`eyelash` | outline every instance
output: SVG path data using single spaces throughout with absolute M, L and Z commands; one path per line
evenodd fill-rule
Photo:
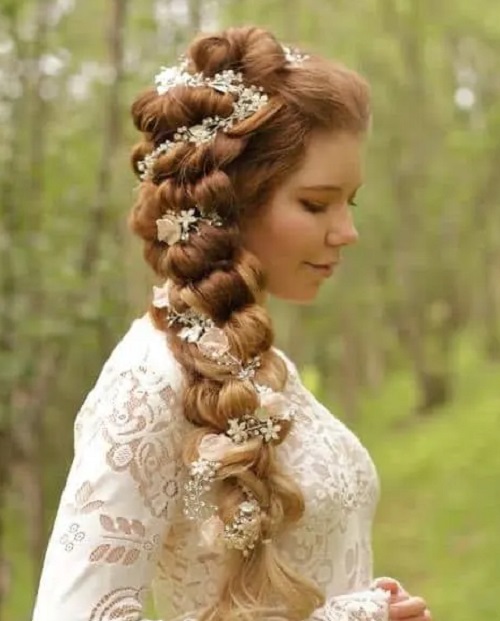
M 304 208 L 311 213 L 315 214 L 317 213 L 321 213 L 325 211 L 327 207 L 324 205 L 317 204 L 310 202 L 306 200 L 302 200 L 300 201 Z
M 324 212 L 327 208 L 327 205 L 317 204 L 310 202 L 306 200 L 300 200 L 301 203 L 305 208 L 308 211 L 315 214 Z M 349 205 L 356 208 L 359 204 L 352 199 L 348 201 Z

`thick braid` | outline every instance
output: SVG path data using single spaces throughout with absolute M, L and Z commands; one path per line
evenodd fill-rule
M 284 125 L 292 135 L 305 136 L 317 125 L 328 125 L 323 90 L 332 82 L 332 99 L 338 99 L 338 83 L 347 79 L 340 69 L 334 80 L 331 67 L 318 67 L 320 82 L 313 82 L 309 95 L 310 113 L 303 112 L 293 99 L 299 73 L 307 84 L 307 72 L 291 69 L 286 51 L 270 33 L 256 28 L 230 29 L 221 35 L 202 37 L 193 43 L 179 73 L 163 73 L 164 84 L 138 98 L 132 109 L 134 122 L 145 138 L 132 152 L 132 165 L 143 181 L 129 220 L 132 229 L 144 239 L 144 256 L 158 276 L 169 283 L 167 302 L 150 306 L 150 312 L 158 328 L 164 330 L 185 375 L 184 414 L 195 427 L 183 446 L 183 461 L 188 468 L 199 461 L 208 440 L 225 438 L 225 451 L 217 456 L 217 467 L 210 473 L 218 516 L 230 533 L 242 510 L 255 500 L 257 512 L 252 515 L 253 534 L 249 547 L 226 546 L 226 573 L 217 602 L 202 613 L 200 620 L 227 621 L 258 618 L 279 610 L 285 619 L 304 619 L 325 600 L 317 585 L 297 573 L 280 558 L 274 542 L 278 534 L 304 514 L 304 497 L 298 485 L 281 467 L 274 447 L 286 439 L 294 419 L 283 416 L 270 439 L 258 434 L 230 440 L 228 428 L 249 413 L 258 412 L 266 395 L 280 395 L 287 380 L 286 365 L 272 347 L 274 336 L 270 318 L 264 307 L 265 279 L 257 258 L 244 249 L 238 225 L 243 210 L 254 208 L 299 161 L 304 147 L 283 139 Z M 223 74 L 229 87 L 195 82 L 207 78 L 221 81 L 222 72 L 240 72 L 246 85 L 257 85 L 270 99 L 266 100 L 259 90 L 238 92 L 243 101 L 247 96 L 250 113 L 238 111 L 233 91 L 233 73 Z M 200 347 L 203 330 L 214 333 L 222 341 L 209 343 L 211 350 Z M 356 107 L 349 118 L 362 117 L 363 97 L 351 94 Z M 195 316 L 205 323 L 186 328 L 185 318 Z M 237 120 L 226 124 L 224 131 L 214 129 L 233 115 Z M 164 225 L 167 238 L 158 232 Z M 243 88 L 234 77 L 235 89 Z M 216 351 L 222 342 L 223 355 Z M 179 227 L 180 218 L 189 218 Z

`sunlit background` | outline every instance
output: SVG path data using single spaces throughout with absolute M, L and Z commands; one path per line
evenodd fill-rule
M 0 588 L 2 621 L 29 621 L 46 541 L 71 458 L 73 418 L 109 354 L 134 317 L 145 311 L 153 281 L 142 260 L 140 245 L 126 230 L 126 216 L 134 199 L 135 180 L 129 165 L 129 150 L 138 137 L 130 122 L 129 105 L 136 94 L 151 83 L 160 66 L 175 62 L 193 33 L 231 24 L 256 24 L 271 27 L 282 40 L 338 59 L 368 76 L 373 88 L 374 119 L 364 187 L 355 213 L 361 242 L 345 253 L 343 266 L 311 308 L 272 303 L 278 343 L 294 358 L 311 390 L 362 437 L 378 465 L 383 495 L 375 527 L 376 574 L 398 577 L 411 592 L 425 596 L 437 621 L 465 621 L 500 618 L 498 596 L 500 573 L 500 317 L 500 3 L 490 0 L 181 0 L 0 0 L 0 517 Z

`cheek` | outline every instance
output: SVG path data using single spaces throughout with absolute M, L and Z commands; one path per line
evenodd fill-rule
M 281 217 L 270 218 L 267 223 L 262 235 L 262 240 L 266 239 L 265 244 L 267 252 L 274 255 L 278 254 L 288 256 L 300 255 L 303 248 L 307 247 L 308 241 L 315 236 L 315 230 L 310 217 L 304 212 L 296 210 L 290 209 L 288 214 Z
M 317 223 L 313 216 L 301 209 L 289 204 L 276 205 L 264 216 L 257 219 L 243 231 L 243 238 L 245 246 L 258 257 L 266 270 L 271 271 L 300 263 L 308 258 L 316 245 L 318 240 L 318 230 Z

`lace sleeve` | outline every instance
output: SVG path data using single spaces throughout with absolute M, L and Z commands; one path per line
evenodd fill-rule
M 325 605 L 315 611 L 308 621 L 388 621 L 388 607 L 389 593 L 381 589 L 370 590 L 354 592 L 349 594 L 335 597 L 328 599 Z
M 181 466 L 178 454 L 181 443 L 176 415 L 177 397 L 168 380 L 140 367 L 104 376 L 89 395 L 75 421 L 75 454 L 62 495 L 46 553 L 32 621 L 146 621 L 143 616 L 145 597 L 149 590 L 161 544 L 180 506 L 181 490 Z

